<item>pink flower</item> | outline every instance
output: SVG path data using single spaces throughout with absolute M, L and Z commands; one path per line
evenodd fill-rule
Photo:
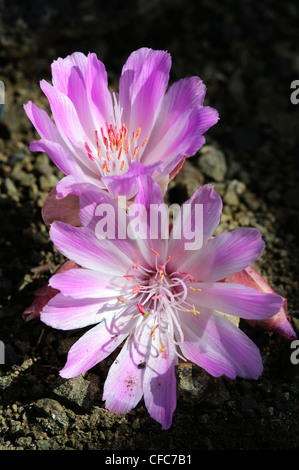
M 78 51 L 64 59 L 60 58 L 52 63 L 52 85 L 42 79 L 41 88 L 48 98 L 55 124 L 44 111 L 30 101 L 24 107 L 27 114 L 42 139 L 30 143 L 30 150 L 46 152 L 61 171 L 66 175 L 57 186 L 57 197 L 62 198 L 72 190 L 70 188 L 74 182 L 88 182 L 108 191 L 114 197 L 122 195 L 129 199 L 135 195 L 138 189 L 137 178 L 140 174 L 150 174 L 165 190 L 169 180 L 175 175 L 186 156 L 192 156 L 205 142 L 204 133 L 219 120 L 217 110 L 203 104 L 207 88 L 198 77 L 185 78 L 173 84 L 166 93 L 172 61 L 169 52 L 141 48 L 130 55 L 122 70 L 119 85 L 119 93 L 111 93 L 108 88 L 107 74 L 103 63 L 98 60 L 96 54 L 90 53 L 86 56 Z
M 189 360 L 201 366 L 214 376 L 258 378 L 262 371 L 262 361 L 258 348 L 241 330 L 218 312 L 255 320 L 269 318 L 279 311 L 283 302 L 281 296 L 261 292 L 251 288 L 219 281 L 250 266 L 261 255 L 264 245 L 258 229 L 242 228 L 210 238 L 219 224 L 222 207 L 221 198 L 210 185 L 198 188 L 192 197 L 181 208 L 167 237 L 168 227 L 159 222 L 154 228 L 160 230 L 157 237 L 149 237 L 152 224 L 150 209 L 156 204 L 164 204 L 160 187 L 148 176 L 143 179 L 134 202 L 144 209 L 146 216 L 123 211 L 105 192 L 85 183 L 76 187 L 80 202 L 79 216 L 83 226 L 77 227 L 54 221 L 50 229 L 51 239 L 59 251 L 82 267 L 54 275 L 49 282 L 51 287 L 60 291 L 44 308 L 40 320 L 54 328 L 66 330 L 92 326 L 70 349 L 66 363 L 60 373 L 63 378 L 71 378 L 88 370 L 104 359 L 125 341 L 124 345 L 110 368 L 104 387 L 103 399 L 111 412 L 124 413 L 134 408 L 143 397 L 150 415 L 166 429 L 171 426 L 173 413 L 176 407 L 176 388 L 175 367 L 179 360 Z M 197 250 L 185 249 L 194 230 L 197 204 L 203 206 L 202 247 Z M 94 216 L 101 204 L 111 205 L 112 214 L 107 220 L 107 237 L 99 237 L 99 216 Z M 139 229 L 139 237 L 132 237 L 128 227 L 137 220 Z M 112 239 L 114 227 L 126 236 Z M 180 235 L 180 226 L 183 219 L 185 231 Z
M 287 299 L 283 298 L 284 303 L 278 312 L 272 317 L 266 319 L 246 320 L 251 326 L 275 333 L 287 339 L 296 339 L 297 336 L 290 322 L 290 317 L 286 314 L 287 308 Z M 248 268 L 225 279 L 225 282 L 237 283 L 257 289 L 261 292 L 270 293 L 275 293 L 274 291 L 260 274 L 250 265 Z

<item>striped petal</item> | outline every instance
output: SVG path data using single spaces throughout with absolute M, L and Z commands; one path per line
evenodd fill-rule
M 202 309 L 200 313 L 196 315 L 189 312 L 181 317 L 181 325 L 184 332 L 184 341 L 181 347 L 183 355 L 189 360 L 204 368 L 207 372 L 216 377 L 225 375 L 232 379 L 238 377 L 257 379 L 262 372 L 263 368 L 260 353 L 256 345 L 237 327 L 231 322 L 218 314 L 206 309 Z
M 232 231 L 220 234 L 203 245 L 203 247 L 182 263 L 180 269 L 188 272 L 195 277 L 197 281 L 212 282 L 221 280 L 229 276 L 246 268 L 257 260 L 261 254 L 265 245 L 259 230 L 250 228 L 240 228 Z
M 199 311 L 203 307 L 208 308 L 228 314 L 247 319 L 266 319 L 277 313 L 283 304 L 283 300 L 281 296 L 274 294 L 266 293 L 262 293 L 252 288 L 242 286 L 238 284 L 214 283 L 192 283 L 191 288 L 200 290 L 190 290 L 188 297 L 188 301 L 199 307 Z
M 134 340 L 134 335 L 128 338 L 120 353 L 110 368 L 104 387 L 103 398 L 106 408 L 113 412 L 124 413 L 129 411 L 136 406 L 141 399 L 143 394 L 143 385 L 144 367 L 148 354 L 148 347 L 150 339 L 150 330 L 145 326 L 138 337 L 138 341 Z
M 112 274 L 120 276 L 126 274 L 127 270 L 132 266 L 133 262 L 127 255 L 119 250 L 111 240 L 106 239 L 98 240 L 92 232 L 82 227 L 75 227 L 59 222 L 54 222 L 50 229 L 50 236 L 57 249 L 65 256 L 83 267 L 106 273 Z
M 109 310 L 109 305 L 104 302 L 99 298 L 95 299 L 93 298 L 75 299 L 67 297 L 60 293 L 58 293 L 46 305 L 41 312 L 41 321 L 54 328 L 65 330 L 82 328 L 99 322 L 104 318 L 103 314 Z M 105 307 L 103 311 L 103 306 Z
M 147 409 L 152 418 L 161 423 L 163 429 L 167 429 L 171 427 L 173 413 L 176 407 L 176 386 L 175 367 L 177 363 L 177 357 L 174 351 L 173 339 L 170 339 L 167 333 L 162 331 L 160 332 L 157 327 L 156 333 L 152 335 L 152 342 L 144 376 L 144 400 Z
M 116 349 L 127 336 L 128 332 L 117 335 L 111 335 L 111 333 L 107 327 L 105 321 L 103 321 L 83 335 L 71 348 L 68 354 L 67 362 L 64 367 L 60 372 L 60 375 L 64 378 L 72 378 L 90 369 L 109 355 Z

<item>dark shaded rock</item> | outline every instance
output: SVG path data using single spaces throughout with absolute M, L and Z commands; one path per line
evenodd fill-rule
M 222 378 L 215 378 L 209 375 L 207 372 L 195 365 L 190 363 L 182 363 L 177 366 L 178 392 L 178 399 L 184 403 L 193 406 L 203 402 L 206 404 L 214 406 L 220 406 L 227 401 L 230 397 L 229 393 L 223 382 Z
M 55 439 L 46 439 L 44 440 L 37 440 L 36 444 L 38 450 L 58 450 L 60 447 L 58 443 L 57 443 Z
M 203 174 L 207 176 L 211 179 L 217 182 L 221 182 L 224 181 L 227 169 L 226 161 L 224 154 L 221 150 L 209 145 L 205 145 L 200 151 L 200 156 L 198 161 L 198 165 Z
M 69 423 L 68 417 L 62 405 L 57 401 L 50 398 L 43 398 L 36 401 L 34 406 L 34 410 L 38 416 L 37 421 L 41 427 L 47 434 L 52 435 L 58 434 L 65 431 Z
M 98 393 L 98 389 L 94 383 L 84 379 L 82 375 L 66 380 L 61 379 L 61 383 L 55 387 L 52 391 L 52 395 L 57 398 L 65 404 L 71 408 L 81 411 L 85 411 L 91 408 L 93 404 L 94 399 Z
M 22 437 L 18 437 L 15 441 L 15 445 L 18 447 L 26 449 L 26 448 L 30 448 L 30 444 L 32 443 L 32 437 L 30 436 L 20 436 Z
M 38 400 L 37 400 L 35 404 L 34 405 L 34 409 L 40 417 L 41 416 L 48 417 L 53 415 L 54 414 L 64 413 L 64 410 L 62 405 L 57 401 L 53 399 L 49 398 L 42 398 Z

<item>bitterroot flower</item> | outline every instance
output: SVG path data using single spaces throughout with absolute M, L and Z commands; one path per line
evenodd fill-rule
M 135 407 L 142 398 L 151 417 L 167 429 L 171 426 L 176 403 L 176 384 L 175 367 L 179 361 L 190 360 L 217 377 L 223 374 L 229 377 L 258 378 L 263 368 L 260 353 L 256 345 L 235 325 L 224 317 L 223 313 L 247 319 L 266 319 L 278 312 L 284 300 L 276 294 L 262 293 L 254 289 L 237 284 L 217 282 L 248 267 L 259 257 L 265 246 L 258 229 L 242 228 L 212 237 L 219 223 L 222 209 L 221 198 L 210 185 L 198 188 L 190 199 L 183 204 L 169 232 L 158 220 L 156 228 L 161 232 L 158 237 L 150 237 L 152 218 L 150 212 L 152 206 L 163 204 L 161 189 L 149 176 L 144 178 L 134 202 L 145 209 L 145 215 L 127 213 L 103 191 L 91 185 L 78 185 L 76 189 L 80 202 L 79 216 L 83 227 L 70 226 L 59 221 L 52 224 L 50 231 L 51 239 L 60 252 L 82 267 L 54 275 L 49 284 L 60 292 L 48 302 L 41 313 L 41 321 L 54 328 L 68 330 L 93 325 L 70 349 L 66 363 L 60 373 L 63 378 L 74 377 L 90 369 L 124 343 L 110 369 L 104 386 L 103 397 L 107 410 L 123 414 Z M 194 228 L 202 230 L 202 246 L 196 250 L 187 248 Z M 98 208 L 104 204 L 105 212 L 112 213 L 104 218 L 108 236 L 100 238 L 98 231 L 103 219 Z M 202 207 L 202 221 L 200 229 L 194 221 L 197 206 Z M 139 236 L 134 237 L 128 228 L 133 220 L 138 222 Z M 128 235 L 113 239 L 112 235 L 115 228 Z M 186 231 L 180 234 L 183 220 Z
M 205 142 L 204 133 L 219 120 L 217 110 L 203 104 L 207 88 L 198 77 L 185 78 L 176 82 L 167 90 L 171 65 L 171 57 L 169 52 L 142 48 L 130 54 L 122 70 L 119 83 L 119 93 L 109 92 L 106 68 L 93 52 L 86 56 L 78 51 L 64 59 L 60 58 L 52 63 L 52 85 L 45 80 L 41 80 L 41 88 L 48 98 L 55 124 L 45 112 L 30 101 L 23 107 L 42 140 L 30 142 L 30 150 L 46 152 L 61 171 L 66 175 L 58 184 L 56 190 L 58 199 L 71 192 L 70 187 L 75 182 L 88 182 L 108 191 L 113 197 L 124 196 L 128 199 L 133 198 L 137 191 L 136 176 L 145 173 L 151 175 L 165 190 L 169 181 L 176 173 L 186 157 L 194 155 Z

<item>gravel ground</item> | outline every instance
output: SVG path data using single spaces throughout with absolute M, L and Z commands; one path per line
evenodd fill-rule
M 240 321 L 240 327 L 260 348 L 264 363 L 264 373 L 258 381 L 212 377 L 190 363 L 177 366 L 178 400 L 172 428 L 165 432 L 148 415 L 143 403 L 127 415 L 116 415 L 106 411 L 101 400 L 104 380 L 116 353 L 85 374 L 69 381 L 61 380 L 58 373 L 63 366 L 70 346 L 81 335 L 82 331 L 62 332 L 53 330 L 36 320 L 24 324 L 21 313 L 32 302 L 34 290 L 42 286 L 64 259 L 53 247 L 39 212 L 48 192 L 62 176 L 45 154 L 32 154 L 28 149 L 29 142 L 38 138 L 23 110 L 23 104 L 30 99 L 48 111 L 48 104 L 39 87 L 39 79 L 50 79 L 50 65 L 53 60 L 79 50 L 85 53 L 96 52 L 108 69 L 111 88 L 116 90 L 122 65 L 132 51 L 142 46 L 169 50 L 173 60 L 171 81 L 198 74 L 208 86 L 206 103 L 218 109 L 222 120 L 207 133 L 207 145 L 186 163 L 183 170 L 169 188 L 169 202 L 182 203 L 199 184 L 212 183 L 223 198 L 224 209 L 219 232 L 243 226 L 260 228 L 267 246 L 256 266 L 276 291 L 288 299 L 288 312 L 297 333 L 299 251 L 298 247 L 299 225 L 299 107 L 290 102 L 291 82 L 299 78 L 298 23 L 299 8 L 296 1 L 281 2 L 268 0 L 262 2 L 229 0 L 225 2 L 168 0 L 109 2 L 57 0 L 45 5 L 43 1 L 23 2 L 0 1 L 0 78 L 5 84 L 6 107 L 0 122 L 0 199 L 1 222 L 0 235 L 0 338 L 5 344 L 6 365 L 0 365 L 0 450 L 141 450 L 161 451 L 220 450 L 299 450 L 299 365 L 292 364 L 290 342 L 270 333 L 256 330 Z

